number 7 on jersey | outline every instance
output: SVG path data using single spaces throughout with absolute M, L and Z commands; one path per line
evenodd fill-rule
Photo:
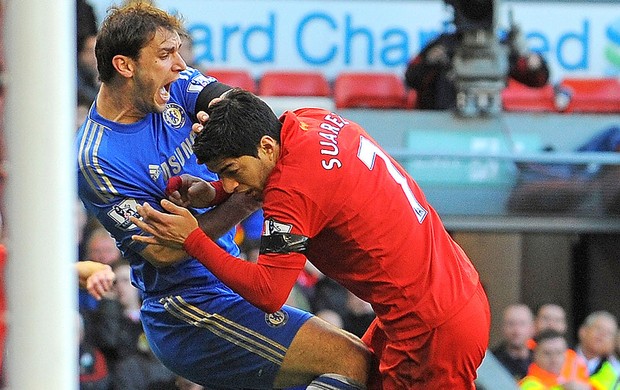
M 375 159 L 377 156 L 383 160 L 386 165 L 389 174 L 402 189 L 419 223 L 422 223 L 428 213 L 426 209 L 422 207 L 416 198 L 408 184 L 406 177 L 402 175 L 386 154 L 367 138 L 360 136 L 360 143 L 357 156 L 371 171 L 374 167 Z

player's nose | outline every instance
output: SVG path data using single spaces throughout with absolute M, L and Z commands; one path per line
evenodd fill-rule
M 180 71 L 178 72 L 185 70 L 187 67 L 186 63 L 177 50 L 174 54 L 174 56 L 175 54 L 173 67 L 175 71 Z
M 233 193 L 235 190 L 239 185 L 239 184 L 236 180 L 229 178 L 221 178 L 223 189 L 228 193 Z

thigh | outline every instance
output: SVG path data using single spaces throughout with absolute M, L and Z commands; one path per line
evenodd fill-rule
M 228 290 L 215 291 L 195 290 L 157 300 L 146 300 L 143 305 L 142 318 L 148 340 L 156 356 L 172 371 L 194 382 L 212 389 L 238 388 L 271 389 L 292 341 L 302 325 L 312 316 L 308 313 L 286 306 L 276 313 L 266 314 Z
M 359 338 L 317 317 L 313 317 L 304 324 L 295 337 L 289 348 L 279 373 L 274 384 L 277 388 L 288 387 L 301 383 L 308 383 L 316 377 L 326 373 L 330 373 L 342 375 L 354 381 L 362 384 L 366 384 L 370 360 L 370 351 Z
M 388 340 L 386 334 L 379 326 L 379 322 L 377 318 L 375 318 L 367 329 L 362 338 L 363 342 L 368 346 L 372 355 L 371 366 L 369 372 L 368 387 L 367 385 L 368 390 L 382 390 L 382 379 L 379 367 L 379 363 L 382 359 L 382 355 Z
M 384 390 L 411 389 L 462 389 L 473 390 L 476 371 L 484 356 L 489 340 L 490 316 L 487 298 L 481 287 L 463 309 L 442 325 L 426 333 L 408 340 L 387 343 L 382 353 L 380 364 Z

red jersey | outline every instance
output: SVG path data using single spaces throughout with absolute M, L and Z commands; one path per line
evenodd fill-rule
M 333 113 L 320 109 L 302 109 L 283 114 L 279 159 L 267 182 L 263 207 L 265 219 L 277 222 L 279 229 L 289 224 L 291 233 L 307 236 L 311 240 L 306 256 L 318 269 L 372 305 L 385 331 L 400 338 L 413 336 L 438 326 L 460 309 L 473 296 L 479 281 L 478 274 L 464 252 L 446 232 L 436 212 L 429 204 L 417 184 L 396 161 L 385 153 L 360 126 Z M 282 265 L 279 255 L 263 255 L 262 264 Z M 269 222 L 262 233 L 269 234 Z
M 199 260 L 226 284 L 253 304 L 269 312 L 278 310 L 287 298 L 307 259 L 326 275 L 339 282 L 360 298 L 371 304 L 384 331 L 393 339 L 405 339 L 425 332 L 440 325 L 464 306 L 475 293 L 479 283 L 479 276 L 467 256 L 448 234 L 434 209 L 429 205 L 417 184 L 395 160 L 388 156 L 360 126 L 326 110 L 312 108 L 283 113 L 279 158 L 265 185 L 263 209 L 265 220 L 263 237 L 274 233 L 289 233 L 309 237 L 309 247 L 305 255 L 297 252 L 260 254 L 256 264 L 234 258 L 218 247 L 197 227 L 183 243 L 188 253 Z

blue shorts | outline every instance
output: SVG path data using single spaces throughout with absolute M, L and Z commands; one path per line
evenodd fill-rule
M 210 284 L 209 288 L 189 288 L 176 295 L 144 299 L 141 315 L 146 336 L 154 353 L 170 370 L 183 377 L 211 389 L 229 389 L 234 388 L 271 389 L 286 352 L 298 330 L 312 315 L 306 312 L 286 306 L 276 313 L 268 314 L 258 309 L 224 286 L 216 287 Z

